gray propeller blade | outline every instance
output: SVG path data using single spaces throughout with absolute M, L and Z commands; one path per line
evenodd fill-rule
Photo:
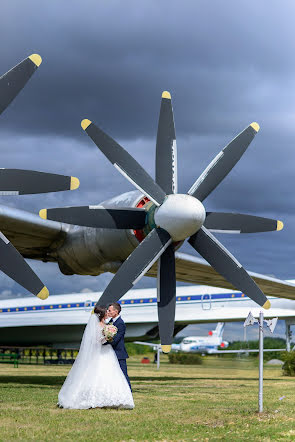
M 0 270 L 30 292 L 43 300 L 47 298 L 49 294 L 48 290 L 37 276 L 18 251 L 14 247 L 6 237 L 0 231 Z
M 175 130 L 171 96 L 169 92 L 165 91 L 162 96 L 157 136 L 156 153 L 156 183 L 168 194 L 177 193 L 177 151 Z
M 270 302 L 242 266 L 230 253 L 206 228 L 202 227 L 197 233 L 190 237 L 189 242 L 196 251 L 219 273 L 237 289 L 241 291 L 265 309 L 270 308 Z
M 101 206 L 82 206 L 78 207 L 71 207 L 44 209 L 40 210 L 39 214 L 41 218 L 77 225 L 98 228 L 121 229 L 141 229 L 145 226 L 147 213 L 144 209 L 134 208 L 117 208 L 115 209 L 105 208 Z
M 69 190 L 73 190 L 79 187 L 79 182 L 78 178 L 73 177 L 41 172 L 28 170 L 14 169 L 0 169 L 0 195 L 16 195 L 33 194 L 53 192 Z
M 246 150 L 259 129 L 259 125 L 256 123 L 252 123 L 226 146 L 214 159 L 203 172 L 193 185 L 189 190 L 188 193 L 202 202 L 218 185 L 227 175 L 239 160 Z
M 81 123 L 82 127 L 102 152 L 121 174 L 127 178 L 132 184 L 151 200 L 158 206 L 162 204 L 165 198 L 165 193 L 154 181 L 150 176 L 128 152 L 123 149 L 119 144 L 91 122 L 90 120 L 84 119 Z
M 283 226 L 282 222 L 278 220 L 271 219 L 244 214 L 235 213 L 207 212 L 206 214 L 206 218 L 204 223 L 204 227 L 210 230 L 215 232 L 226 233 L 246 233 L 265 232 L 269 231 L 282 230 Z
M 161 346 L 163 352 L 168 353 L 170 352 L 173 339 L 176 301 L 176 285 L 175 262 L 174 244 L 170 244 L 158 260 L 158 284 L 157 288 L 158 296 L 158 310 L 159 330 Z
M 98 301 L 97 305 L 106 305 L 119 300 L 123 296 L 140 280 L 172 242 L 170 235 L 163 229 L 157 228 L 152 230 L 123 263 L 111 281 Z
M 41 57 L 37 54 L 33 54 L 27 58 L 14 67 L 5 74 L 0 77 L 0 115 L 18 94 L 25 85 L 35 71 L 40 65 L 42 61 Z

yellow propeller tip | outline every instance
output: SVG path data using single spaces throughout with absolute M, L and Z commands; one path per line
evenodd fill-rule
M 33 54 L 29 56 L 29 58 L 38 68 L 42 62 L 42 59 L 40 55 L 38 54 Z
M 37 294 L 37 297 L 43 300 L 47 299 L 49 295 L 49 292 L 46 286 L 44 286 L 42 290 Z
M 260 127 L 258 123 L 254 122 L 250 125 L 257 133 L 259 131 Z
M 74 190 L 78 188 L 80 184 L 80 183 L 79 179 L 75 177 L 71 177 L 71 179 L 70 190 Z
M 282 221 L 278 220 L 277 223 L 277 231 L 279 231 L 283 229 L 284 225 Z
M 262 307 L 265 309 L 269 309 L 271 306 L 271 304 L 269 300 L 268 299 Z
M 86 130 L 88 127 L 92 122 L 88 119 L 83 119 L 81 122 L 81 126 L 83 130 Z
M 47 209 L 41 209 L 39 212 L 39 216 L 43 219 L 47 219 Z
M 171 99 L 171 95 L 168 91 L 164 91 L 162 94 L 162 98 Z
M 161 345 L 161 350 L 162 348 L 163 353 L 169 353 L 171 350 L 171 345 Z

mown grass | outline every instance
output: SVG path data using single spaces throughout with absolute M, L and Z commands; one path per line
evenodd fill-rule
M 136 408 L 132 411 L 103 409 L 85 410 L 64 410 L 56 407 L 57 394 L 70 367 L 60 366 L 20 366 L 16 368 L 7 364 L 0 364 L 0 440 L 83 440 L 137 441 L 166 440 L 205 440 L 209 441 L 220 440 L 230 441 L 249 440 L 295 440 L 295 378 L 282 377 L 281 368 L 265 367 L 264 398 L 264 414 L 257 414 L 258 372 L 257 363 L 231 360 L 224 360 L 213 357 L 206 358 L 202 366 L 169 365 L 165 355 L 159 372 L 153 364 L 147 365 L 140 364 L 140 356 L 130 358 L 129 371 L 134 392 Z

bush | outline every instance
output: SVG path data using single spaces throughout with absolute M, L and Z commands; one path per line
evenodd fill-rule
M 201 365 L 203 361 L 201 356 L 199 354 L 187 353 L 183 353 L 177 352 L 179 353 L 169 353 L 168 358 L 169 356 L 169 362 L 173 364 L 178 364 L 197 365 Z
M 282 367 L 283 371 L 283 375 L 288 376 L 295 376 L 295 352 L 293 351 L 289 352 L 285 351 L 287 352 L 281 353 L 282 360 L 284 361 L 284 365 Z

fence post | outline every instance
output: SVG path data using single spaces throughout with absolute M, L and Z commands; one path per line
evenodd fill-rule
M 264 336 L 263 329 L 263 325 L 264 318 L 263 313 L 261 310 L 259 317 L 259 412 L 260 414 L 263 410 L 263 343 Z

